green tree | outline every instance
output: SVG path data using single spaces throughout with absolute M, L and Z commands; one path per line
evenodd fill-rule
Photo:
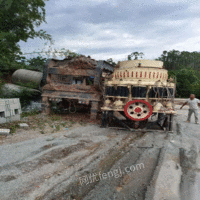
M 114 59 L 110 58 L 106 60 L 108 63 L 114 66 L 118 65 L 112 60 Z
M 185 68 L 187 69 L 183 69 L 176 72 L 177 84 L 177 95 L 180 97 L 188 97 L 191 93 L 195 93 L 196 91 L 196 87 L 199 83 L 199 74 L 197 74 L 195 70 L 190 68 Z M 199 96 L 200 92 L 198 92 L 197 96 Z
M 137 52 L 133 52 L 132 55 L 135 56 L 134 60 L 138 60 L 139 53 Z
M 144 54 L 143 52 L 138 53 L 140 52 L 134 52 L 129 55 L 128 56 L 128 60 L 131 60 L 134 55 L 134 60 L 138 60 L 139 55 L 141 59 L 143 58 Z
M 131 60 L 131 55 L 128 55 L 128 60 Z
M 163 54 L 156 60 L 160 60 L 164 62 L 164 66 L 169 70 L 174 70 L 181 69 L 189 67 L 197 69 L 200 69 L 200 52 L 195 52 L 197 51 L 192 52 L 184 51 L 181 52 L 177 50 L 173 50 L 169 51 L 163 51 Z
M 45 63 L 46 63 L 47 59 L 40 56 L 36 56 L 38 57 L 31 58 L 26 60 L 27 64 L 28 64 L 27 69 L 39 71 L 43 72 L 43 68 Z
M 139 55 L 141 59 L 143 58 L 144 54 L 145 53 L 140 52 Z
M 29 38 L 33 39 L 36 37 L 47 40 L 52 41 L 52 37 L 43 30 L 36 31 L 35 28 L 40 26 L 45 20 L 45 0 L 4 0 L 0 0 L 0 64 L 1 70 L 5 70 L 16 69 L 22 64 L 16 61 L 20 61 L 22 58 L 20 48 L 18 44 L 19 41 L 22 41 L 26 42 Z
M 181 52 L 177 50 L 173 50 L 169 51 L 163 51 L 162 55 L 156 60 L 160 60 L 164 62 L 164 65 L 167 70 L 168 68 L 169 76 L 174 75 L 172 76 L 176 76 L 177 84 L 177 96 L 180 97 L 187 97 L 192 93 L 196 94 L 197 97 L 200 98 L 200 52 L 196 52 L 196 51 L 192 52 L 184 51 Z

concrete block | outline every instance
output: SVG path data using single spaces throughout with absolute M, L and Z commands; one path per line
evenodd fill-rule
M 14 99 L 0 99 L 0 124 L 9 122 L 16 121 L 20 120 L 20 115 L 22 111 L 21 110 L 21 106 L 20 102 L 18 98 Z
M 0 129 L 0 135 L 6 135 L 10 134 L 10 129 Z
M 29 125 L 25 123 L 21 123 L 19 124 L 20 128 L 28 129 L 29 127 Z

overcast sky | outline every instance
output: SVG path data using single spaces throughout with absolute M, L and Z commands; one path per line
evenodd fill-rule
M 170 50 L 174 49 L 182 51 L 200 51 L 200 0 L 50 0 L 46 2 L 46 18 L 47 24 L 44 23 L 40 28 L 50 33 L 55 41 L 54 48 L 58 49 L 65 48 L 87 56 L 89 55 L 95 59 L 105 59 L 112 58 L 116 61 L 121 60 L 125 60 L 128 54 L 136 51 L 145 53 L 144 59 L 154 59 L 161 55 L 163 50 Z M 26 43 L 20 42 L 23 53 L 41 50 L 44 48 L 44 41 L 38 39 L 30 40 Z

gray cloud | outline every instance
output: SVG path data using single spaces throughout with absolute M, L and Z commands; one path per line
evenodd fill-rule
M 159 56 L 163 50 L 169 50 L 177 48 L 180 50 L 199 51 L 200 33 L 199 22 L 200 24 L 200 14 L 199 10 L 200 2 L 197 0 L 153 0 L 112 0 L 67 0 L 48 1 L 46 5 L 46 16 L 47 24 L 43 24 L 40 28 L 44 29 L 54 38 L 55 42 L 54 48 L 64 48 L 76 51 L 78 53 L 89 55 L 97 59 L 107 59 L 112 57 L 116 60 L 125 59 L 130 52 L 137 51 L 141 51 L 145 53 L 145 58 L 155 58 Z M 37 49 L 42 49 L 44 41 L 34 40 L 30 40 L 26 43 L 20 42 L 23 52 L 30 52 Z

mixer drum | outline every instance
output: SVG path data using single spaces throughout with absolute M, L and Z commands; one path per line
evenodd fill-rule
M 126 104 L 124 108 L 125 115 L 130 119 L 136 121 L 142 121 L 146 120 L 152 115 L 153 109 L 151 105 L 147 102 L 143 100 L 133 100 L 135 101 L 131 101 Z

